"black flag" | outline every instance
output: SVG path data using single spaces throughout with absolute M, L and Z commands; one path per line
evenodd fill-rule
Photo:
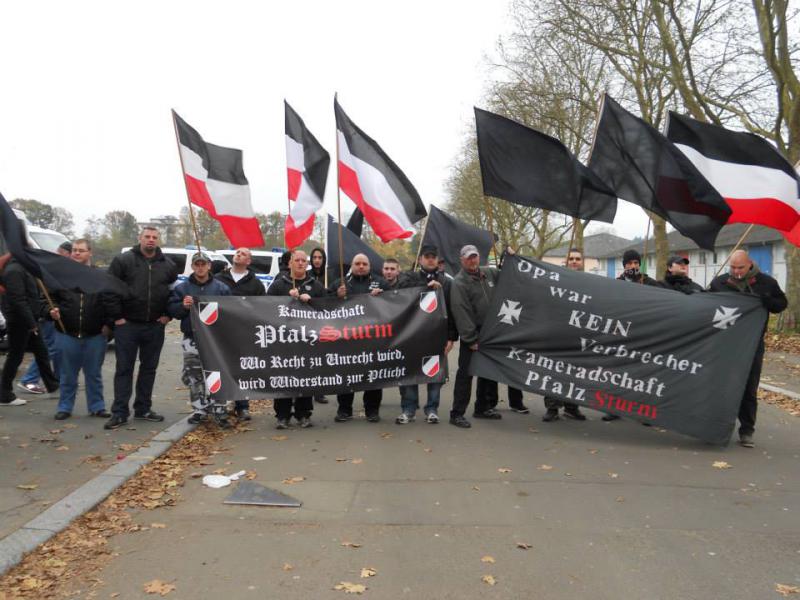
M 421 245 L 430 244 L 438 247 L 439 257 L 444 258 L 447 272 L 454 275 L 461 269 L 459 250 L 465 245 L 471 244 L 476 246 L 480 254 L 481 264 L 487 264 L 488 255 L 494 241 L 490 232 L 463 222 L 447 214 L 431 204 L 424 236 Z
M 113 276 L 60 255 L 43 250 L 31 248 L 28 243 L 23 225 L 3 196 L 0 193 L 0 229 L 8 251 L 32 276 L 41 280 L 46 288 L 51 291 L 62 290 L 72 290 L 85 293 L 113 292 L 126 297 L 128 290 L 124 283 Z
M 364 216 L 360 209 L 357 207 L 349 219 L 346 226 L 349 230 L 353 232 L 356 236 L 361 237 L 363 229 L 364 220 Z
M 485 195 L 500 198 L 517 204 L 550 210 L 578 218 L 602 221 L 612 223 L 616 214 L 617 196 L 592 171 L 578 161 L 560 141 L 505 117 L 475 108 L 476 124 L 479 157 Z
M 355 255 L 361 253 L 367 255 L 370 261 L 370 270 L 374 274 L 382 277 L 383 258 L 365 242 L 346 227 L 341 226 L 335 222 L 332 216 L 328 215 L 328 227 L 326 247 L 329 269 L 335 269 L 334 280 L 339 277 L 338 267 L 339 261 L 339 229 L 342 233 L 343 255 L 343 261 L 346 271 Z
M 589 166 L 621 198 L 638 205 L 664 218 L 681 233 L 705 249 L 713 250 L 716 236 L 731 214 L 731 210 L 720 195 L 691 162 L 675 145 L 653 127 L 626 111 L 609 96 L 605 95 Z

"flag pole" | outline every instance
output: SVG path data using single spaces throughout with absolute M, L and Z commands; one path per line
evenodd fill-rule
M 652 221 L 650 214 L 645 211 L 648 217 L 648 221 L 646 230 L 646 234 L 644 239 L 643 252 L 644 255 L 643 258 L 645 262 L 645 270 L 647 267 L 647 248 L 650 229 Z M 642 277 L 641 283 L 644 284 L 644 277 Z
M 197 251 L 201 253 L 201 248 L 200 239 L 193 211 L 193 206 L 191 202 L 186 174 L 185 167 L 182 154 L 180 150 L 180 143 L 175 110 L 172 110 L 173 123 L 176 141 L 182 173 L 182 177 L 184 182 L 189 210 L 189 217 L 193 229 Z
M 36 278 L 36 280 L 47 301 L 50 312 L 55 308 L 56 308 L 48 291 L 43 282 L 40 278 Z M 59 317 L 56 321 L 61 329 L 62 333 L 66 333 L 65 327 L 62 320 L 59 315 Z
M 714 278 L 718 277 L 729 261 L 732 254 L 738 250 L 750 233 L 755 224 L 750 224 L 743 234 L 739 239 L 734 247 L 728 255 L 725 260 L 719 268 L 717 272 L 715 273 Z
M 486 200 L 488 206 L 487 210 L 489 221 L 489 229 L 492 241 L 491 249 L 494 253 L 495 257 L 495 265 L 497 265 L 499 260 L 496 246 L 495 235 L 493 229 L 493 208 L 491 199 L 488 196 L 484 195 L 484 199 Z M 487 261 L 488 263 L 488 256 Z
M 344 273 L 343 250 L 343 241 L 341 209 L 341 191 L 339 177 L 340 170 L 339 167 L 339 149 L 338 128 L 337 126 L 336 135 L 336 162 L 337 184 L 337 203 L 338 225 L 339 264 L 340 278 L 340 285 L 345 285 Z
M 328 247 L 329 225 L 329 220 L 328 215 L 326 210 L 325 213 L 326 217 L 325 222 L 325 232 L 324 237 L 323 248 L 325 251 L 325 257 L 324 280 L 324 286 L 327 291 L 328 285 L 328 275 L 327 252 Z
M 429 216 L 425 217 L 425 221 L 421 235 L 415 260 L 412 270 L 412 272 L 416 271 L 419 263 L 419 259 L 421 254 L 421 250 L 428 224 L 429 220 Z

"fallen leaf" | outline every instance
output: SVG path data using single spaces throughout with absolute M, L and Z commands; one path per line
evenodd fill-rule
M 129 452 L 134 451 L 137 449 L 137 445 L 133 444 L 121 444 L 117 447 L 122 451 L 125 452 Z
M 379 436 L 383 439 L 388 439 L 394 436 L 392 435 L 394 434 L 387 432 L 382 432 Z
M 151 523 L 150 527 L 154 529 L 162 529 L 166 528 L 166 524 L 162 523 Z
M 63 433 L 64 430 L 62 429 L 52 429 L 54 430 L 50 430 L 49 433 L 55 435 L 62 433 Z
M 38 484 L 22 484 L 15 486 L 19 489 L 24 490 L 34 490 L 38 488 Z
M 203 477 L 203 473 L 199 472 L 195 472 L 190 474 L 190 478 L 195 479 L 197 479 Z
M 616 479 L 619 477 L 618 473 L 609 472 L 608 474 L 612 479 Z
M 245 478 L 248 480 L 254 480 L 257 476 L 257 472 L 253 470 L 250 470 L 245 473 Z
M 267 457 L 263 456 L 255 456 L 257 457 L 252 457 L 252 460 L 257 461 L 262 461 L 267 460 Z
M 340 543 L 341 547 L 347 547 L 356 549 L 362 547 L 362 545 L 363 544 L 346 541 Z
M 529 544 L 524 542 L 517 542 L 515 546 L 519 549 L 527 550 L 533 547 Z
M 618 496 L 615 501 L 621 503 L 625 501 L 625 498 L 622 496 Z
M 486 563 L 492 563 L 492 564 L 496 562 L 494 558 L 492 556 L 486 555 L 481 558 L 481 562 Z
M 158 594 L 162 596 L 165 596 L 176 589 L 175 585 L 156 579 L 144 584 L 144 591 L 148 594 Z
M 532 433 L 539 433 L 539 430 L 535 429 L 537 428 L 529 427 L 528 431 Z
M 498 468 L 498 472 L 503 473 L 508 473 L 512 472 L 512 469 L 503 467 L 504 468 Z
M 29 443 L 22 443 L 17 445 L 18 448 L 22 448 L 23 449 L 28 447 L 29 445 Z
M 371 567 L 365 567 L 361 569 L 361 571 L 360 578 L 368 578 L 377 575 L 377 572 L 375 568 Z
M 543 464 L 538 467 L 538 470 L 549 471 L 553 470 L 553 467 L 550 465 Z
M 73 424 L 66 424 L 62 427 L 65 429 L 73 429 L 78 427 L 77 425 Z
M 356 458 L 349 461 L 353 464 L 361 464 L 363 463 L 363 459 L 359 458 Z
M 495 578 L 491 575 L 486 575 L 482 576 L 481 581 L 491 586 L 495 586 L 497 582 Z
M 480 487 L 478 486 L 474 486 L 473 485 L 472 490 L 476 491 L 480 491 Z
M 361 584 L 355 584 L 350 582 L 342 581 L 333 588 L 338 591 L 343 591 L 348 594 L 360 594 L 364 593 L 367 589 L 367 587 Z
M 349 460 L 346 458 L 342 457 L 338 457 L 334 460 L 336 460 L 336 462 L 346 462 Z
M 284 571 L 288 571 L 286 572 L 293 570 L 294 568 L 291 564 L 287 563 L 284 563 L 282 569 Z
M 305 480 L 306 478 L 302 476 L 294 476 L 296 477 L 287 478 L 282 481 L 282 483 L 287 484 L 293 484 L 301 482 Z
M 275 435 L 270 438 L 271 440 L 281 442 L 279 441 L 284 441 L 288 439 L 288 435 Z
M 424 451 L 427 453 L 432 453 L 432 449 L 430 448 L 424 448 Z
M 785 597 L 787 597 L 791 594 L 800 594 L 800 588 L 791 585 L 781 584 L 776 584 L 776 588 L 775 591 Z
M 714 468 L 723 470 L 732 468 L 732 465 L 724 461 L 715 461 L 712 463 L 712 467 Z
M 65 445 L 63 445 L 56 448 L 56 451 L 68 451 L 69 449 L 69 447 Z
M 588 450 L 590 454 L 594 454 L 593 455 L 598 453 L 598 450 L 596 449 L 590 449 Z

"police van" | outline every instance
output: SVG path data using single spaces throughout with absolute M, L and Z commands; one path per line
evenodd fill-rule
M 285 249 L 280 248 L 274 248 L 270 251 L 265 251 L 251 250 L 252 260 L 250 267 L 255 273 L 257 278 L 261 281 L 265 289 L 267 289 L 279 272 L 279 260 Z M 216 250 L 216 253 L 224 256 L 232 265 L 235 249 Z
M 171 247 L 161 247 L 161 252 L 176 265 L 178 272 L 178 278 L 172 287 L 183 281 L 187 280 L 192 273 L 191 256 L 197 252 L 197 247 L 193 245 L 189 245 L 183 248 Z M 226 257 L 219 253 L 214 251 L 209 251 L 201 246 L 201 251 L 208 255 L 212 261 L 221 261 L 228 267 L 230 264 Z M 131 249 L 131 247 L 123 247 L 120 252 L 123 253 Z

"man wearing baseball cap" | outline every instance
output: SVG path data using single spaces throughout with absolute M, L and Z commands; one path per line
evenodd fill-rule
M 667 272 L 664 278 L 660 283 L 662 287 L 688 294 L 704 291 L 702 287 L 688 277 L 689 267 L 689 259 L 679 255 L 671 255 L 667 261 Z
M 171 293 L 167 307 L 168 314 L 181 321 L 183 357 L 182 382 L 189 388 L 190 401 L 194 412 L 188 419 L 189 423 L 197 424 L 212 414 L 222 428 L 230 427 L 225 410 L 225 403 L 215 403 L 207 396 L 203 369 L 193 334 L 190 313 L 199 296 L 230 296 L 231 292 L 229 286 L 214 278 L 210 272 L 211 266 L 211 259 L 204 252 L 196 252 L 192 257 L 192 273 L 187 280 L 176 286 Z

